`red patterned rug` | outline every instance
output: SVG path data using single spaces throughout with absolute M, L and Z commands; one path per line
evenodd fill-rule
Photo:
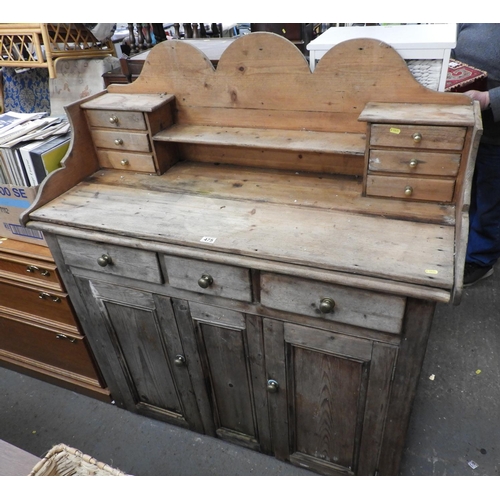
M 454 92 L 464 92 L 468 90 L 486 90 L 486 85 L 487 73 L 457 60 L 450 59 L 448 70 L 447 79 L 445 87 L 445 91 Z

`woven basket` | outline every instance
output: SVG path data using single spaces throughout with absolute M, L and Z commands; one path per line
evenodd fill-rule
M 418 82 L 426 87 L 438 91 L 442 66 L 443 61 L 439 59 L 425 60 L 416 60 L 406 60 L 406 62 L 410 71 Z
M 126 474 L 117 469 L 113 468 L 106 464 L 102 463 L 74 448 L 69 447 L 63 444 L 60 444 L 53 447 L 39 463 L 35 465 L 29 476 L 125 476 Z

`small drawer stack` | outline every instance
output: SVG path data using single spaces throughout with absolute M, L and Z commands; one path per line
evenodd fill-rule
M 92 136 L 98 159 L 101 168 L 117 169 L 140 172 L 162 174 L 174 161 L 174 156 L 173 146 L 160 145 L 155 148 L 152 138 L 155 134 L 171 125 L 173 121 L 171 104 L 174 100 L 174 96 L 166 94 L 144 94 L 134 95 L 132 99 L 126 94 L 105 93 L 82 104 Z
M 401 111 L 404 107 L 393 104 L 368 104 L 360 116 L 360 120 L 369 122 L 368 132 L 367 157 L 365 176 L 364 195 L 409 200 L 448 203 L 456 202 L 456 187 L 462 163 L 462 152 L 466 144 L 468 127 L 473 124 L 472 108 L 468 114 L 460 108 L 461 119 L 457 121 L 457 109 L 453 106 L 417 105 L 404 105 L 405 113 Z
M 97 369 L 85 337 L 81 332 L 70 301 L 49 250 L 44 247 L 3 238 L 0 242 L 0 363 L 3 365 L 106 401 L 110 400 L 109 393 Z

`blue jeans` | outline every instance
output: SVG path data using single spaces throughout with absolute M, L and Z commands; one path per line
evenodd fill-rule
M 471 201 L 469 214 L 470 220 L 470 227 L 466 261 L 483 266 L 492 266 L 500 257 L 500 146 L 484 144 L 480 144 L 477 155 L 475 169 L 471 191 Z

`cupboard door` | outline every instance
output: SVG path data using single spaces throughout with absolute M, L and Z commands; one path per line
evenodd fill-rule
M 94 300 L 87 300 L 87 306 L 95 320 L 96 331 L 104 348 L 99 350 L 99 362 L 110 366 L 113 380 L 108 382 L 117 389 L 117 394 L 111 389 L 116 400 L 121 395 L 123 406 L 151 417 L 160 419 L 198 431 L 203 433 L 203 428 L 189 377 L 186 358 L 175 322 L 170 299 L 145 292 L 103 283 L 79 280 L 83 292 L 88 292 L 84 295 Z
M 392 371 L 396 357 L 396 348 L 331 332 L 265 319 L 263 328 L 266 354 L 266 366 L 269 380 L 276 382 L 268 396 L 274 448 L 277 457 L 325 474 L 375 474 L 389 396 Z
M 190 369 L 195 387 L 199 394 L 200 410 L 205 419 L 213 425 L 212 434 L 231 442 L 270 454 L 270 440 L 266 401 L 262 330 L 260 318 L 232 311 L 190 302 L 174 301 L 174 306 L 183 337 L 190 335 L 194 338 L 193 347 L 199 354 L 200 375 L 194 374 L 192 364 Z

